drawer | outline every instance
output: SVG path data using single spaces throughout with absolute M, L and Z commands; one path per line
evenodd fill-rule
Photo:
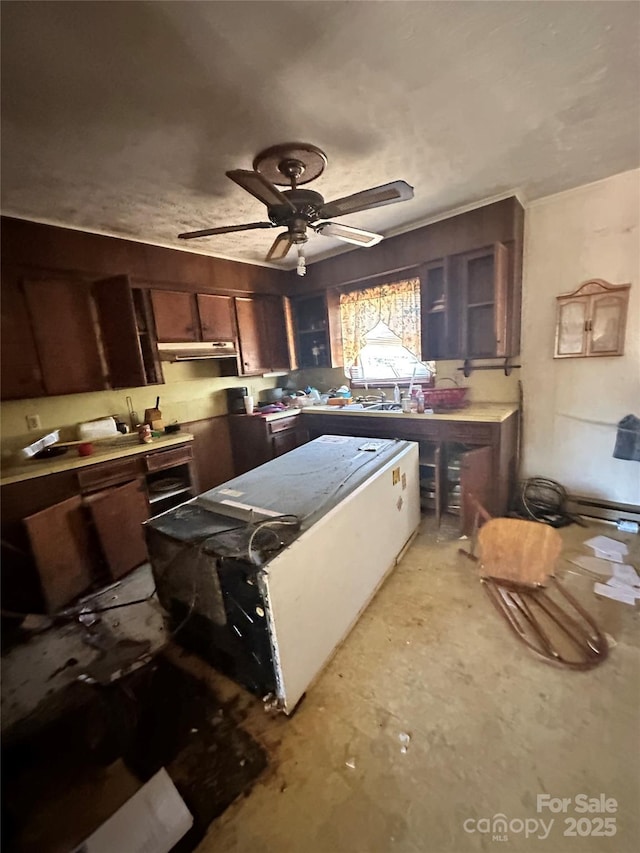
M 78 471 L 78 480 L 81 491 L 85 493 L 98 490 L 102 488 L 127 482 L 136 478 L 140 471 L 140 464 L 138 459 L 129 458 L 98 464 Z
M 491 445 L 498 436 L 498 430 L 493 424 L 479 423 L 468 423 L 448 422 L 444 429 L 444 440 L 479 445 Z
M 276 420 L 268 423 L 269 433 L 274 434 L 288 430 L 297 428 L 298 421 L 301 416 L 297 415 Z
M 188 445 L 168 450 L 160 451 L 146 455 L 144 460 L 147 471 L 156 471 L 187 463 L 193 458 L 192 447 Z

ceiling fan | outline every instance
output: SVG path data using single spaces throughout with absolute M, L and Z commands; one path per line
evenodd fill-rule
M 335 238 L 364 247 L 373 246 L 383 239 L 382 235 L 326 220 L 331 218 L 411 199 L 414 189 L 402 179 L 365 190 L 327 203 L 320 193 L 299 187 L 316 179 L 322 174 L 327 163 L 327 157 L 321 149 L 308 143 L 285 143 L 269 147 L 255 156 L 252 171 L 238 169 L 225 172 L 228 177 L 267 206 L 269 221 L 217 227 L 178 234 L 179 239 L 190 239 L 254 229 L 286 227 L 286 231 L 277 236 L 266 256 L 266 260 L 281 261 L 295 244 L 298 251 L 297 273 L 304 276 L 306 269 L 303 247 L 308 239 L 308 228 L 318 234 Z M 282 191 L 276 187 L 290 185 L 290 189 Z

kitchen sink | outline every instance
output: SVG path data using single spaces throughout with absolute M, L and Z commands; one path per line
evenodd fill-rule
M 370 402 L 364 401 L 343 405 L 345 406 L 334 408 L 338 411 L 361 411 L 381 413 L 382 412 L 401 412 L 401 405 L 390 401 L 386 402 Z
M 379 403 L 366 403 L 362 405 L 366 411 L 387 412 L 401 412 L 401 406 L 399 403 L 391 402 L 381 402 Z

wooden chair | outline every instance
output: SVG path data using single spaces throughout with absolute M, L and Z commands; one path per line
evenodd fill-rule
M 465 554 L 479 563 L 481 582 L 490 599 L 516 636 L 535 654 L 547 662 L 559 666 L 581 670 L 592 668 L 606 659 L 609 645 L 594 620 L 554 576 L 555 565 L 562 547 L 562 540 L 557 530 L 545 524 L 513 518 L 492 518 L 477 502 L 476 526 L 471 552 Z M 478 529 L 482 519 L 486 522 Z M 479 553 L 475 555 L 476 545 Z

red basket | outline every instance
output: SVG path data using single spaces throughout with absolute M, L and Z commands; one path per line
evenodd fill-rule
M 436 389 L 429 389 L 424 391 L 425 406 L 436 409 L 454 409 L 464 407 L 467 403 L 466 396 L 469 389 L 465 387 L 454 387 L 456 388 Z

